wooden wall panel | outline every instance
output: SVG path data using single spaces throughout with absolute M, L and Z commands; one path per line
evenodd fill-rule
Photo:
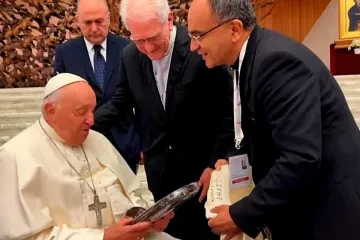
M 259 22 L 261 26 L 280 32 L 296 40 L 301 42 L 305 38 L 307 34 L 320 16 L 328 4 L 329 4 L 330 0 L 276 0 L 273 7 L 271 14 Z M 257 10 L 257 15 L 260 20 L 264 15 L 270 11 L 271 6 L 267 6 L 267 7 Z

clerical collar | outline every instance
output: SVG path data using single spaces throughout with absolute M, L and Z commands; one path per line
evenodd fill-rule
M 89 54 L 92 49 L 93 51 L 94 44 L 91 43 L 84 37 L 85 44 L 88 52 Z M 100 44 L 102 48 L 106 51 L 107 43 L 107 38 L 105 38 L 105 40 Z
M 40 120 L 39 120 L 41 125 L 49 136 L 50 138 L 58 142 L 65 143 L 65 139 L 64 141 L 56 132 L 47 122 L 44 118 L 45 117 L 41 116 Z
M 247 46 L 248 42 L 248 38 L 244 43 L 241 49 L 239 56 L 236 61 L 235 63 L 230 66 L 231 68 L 231 69 L 240 71 L 241 69 L 241 65 L 245 56 Z M 240 66 L 239 64 L 240 62 Z

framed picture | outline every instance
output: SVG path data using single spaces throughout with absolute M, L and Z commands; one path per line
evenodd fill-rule
M 340 39 L 347 39 L 360 38 L 360 0 L 339 0 L 339 21 Z

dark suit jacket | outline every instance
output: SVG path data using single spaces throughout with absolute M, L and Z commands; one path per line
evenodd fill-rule
M 250 37 L 240 75 L 240 89 L 242 109 L 242 127 L 245 135 L 244 142 L 253 170 L 253 177 L 256 187 L 250 195 L 230 207 L 230 213 L 235 222 L 244 232 L 253 237 L 266 225 L 273 230 L 273 240 L 285 239 L 318 240 L 330 239 L 335 240 L 349 239 L 354 240 L 359 239 L 360 213 L 360 133 L 343 95 L 336 81 L 327 68 L 312 52 L 302 45 L 275 32 L 256 27 Z
M 142 139 L 145 165 L 149 188 L 157 199 L 168 192 L 191 182 L 197 181 L 205 168 L 209 166 L 213 167 L 216 159 L 227 157 L 227 149 L 229 142 L 233 142 L 232 81 L 227 68 L 223 66 L 209 70 L 199 55 L 189 51 L 190 41 L 185 28 L 178 26 L 167 83 L 166 102 L 166 111 L 164 110 L 157 87 L 152 67 L 152 62 L 146 55 L 138 51 L 135 45 L 131 44 L 124 49 L 123 55 L 122 70 L 119 77 L 120 81 L 113 99 L 95 112 L 95 129 L 102 131 L 108 126 L 114 124 L 120 120 L 125 113 L 135 106 L 135 112 L 141 116 L 143 129 Z
M 94 91 L 97 99 L 97 108 L 109 101 L 112 97 L 114 95 L 118 78 L 118 73 L 121 69 L 120 59 L 122 56 L 122 50 L 128 45 L 129 40 L 120 37 L 113 34 L 109 33 L 107 40 L 105 75 L 104 86 L 104 91 L 98 86 L 96 80 L 84 39 L 82 36 L 68 41 L 61 45 L 56 49 L 54 69 L 54 74 L 66 72 L 75 74 L 87 80 Z M 120 121 L 111 129 L 113 143 L 118 150 L 127 157 L 132 157 L 137 155 L 141 152 L 138 133 L 134 126 L 134 119 L 133 115 L 130 111 L 128 116 Z

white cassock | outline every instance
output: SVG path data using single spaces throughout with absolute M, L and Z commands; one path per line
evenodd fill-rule
M 82 151 L 81 147 L 72 147 L 67 145 L 46 122 L 43 117 L 31 126 L 0 147 L 0 187 L 1 191 L 0 204 L 0 239 L 48 239 L 54 240 L 67 239 L 71 240 L 76 239 L 103 239 L 104 228 L 118 222 L 127 210 L 134 206 L 149 207 L 152 203 L 152 195 L 148 189 L 139 182 L 122 157 L 103 135 L 91 130 L 83 145 L 86 155 Z M 106 207 L 101 210 L 103 226 L 98 228 L 95 211 L 89 211 L 89 205 L 94 203 L 94 195 L 89 187 L 70 166 L 64 156 L 92 187 L 92 183 L 86 159 L 87 156 L 93 177 L 95 188 L 99 196 L 100 202 L 106 202 Z M 175 239 L 165 233 L 157 233 L 153 232 L 146 236 L 144 240 L 155 239 Z M 57 149 L 41 127 L 40 123 L 59 149 Z

